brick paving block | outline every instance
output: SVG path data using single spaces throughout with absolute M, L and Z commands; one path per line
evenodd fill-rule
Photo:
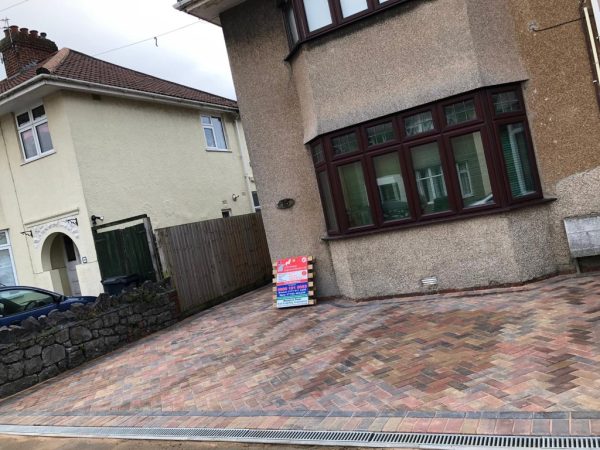
M 555 436 L 570 436 L 570 421 L 565 419 L 552 419 L 551 424 L 551 434 Z
M 414 427 L 416 424 L 418 419 L 416 418 L 405 417 L 400 424 L 397 429 L 398 432 L 412 432 Z
M 427 432 L 428 429 L 431 423 L 432 419 L 428 418 L 417 418 L 417 419 L 412 431 L 416 433 L 422 433 Z
M 591 434 L 595 436 L 600 436 L 600 419 L 591 419 L 590 422 Z
M 500 435 L 512 435 L 514 426 L 514 420 L 510 419 L 497 419 L 494 433 Z
M 572 419 L 570 422 L 570 434 L 573 436 L 589 436 L 591 431 L 590 426 L 590 420 L 584 419 Z
M 530 419 L 516 419 L 514 420 L 513 429 L 513 434 L 518 435 L 531 435 L 532 425 L 532 420 Z
M 495 419 L 481 419 L 477 427 L 476 433 L 485 435 L 494 434 L 496 428 L 496 424 L 497 420 Z
M 551 419 L 532 419 L 532 434 L 537 435 L 551 435 Z
M 445 430 L 448 420 L 449 419 L 445 419 L 436 418 L 432 419 L 429 426 L 427 430 L 428 433 L 443 433 Z
M 448 418 L 447 421 L 446 426 L 444 430 L 444 433 L 449 433 L 451 434 L 456 433 L 460 433 L 464 422 L 464 419 L 460 418 L 461 419 L 455 418 Z

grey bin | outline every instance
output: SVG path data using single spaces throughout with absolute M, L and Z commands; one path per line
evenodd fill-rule
M 103 285 L 105 293 L 112 295 L 118 295 L 126 288 L 130 287 L 134 287 L 138 285 L 140 278 L 139 274 L 129 274 L 131 275 L 112 276 L 101 281 Z

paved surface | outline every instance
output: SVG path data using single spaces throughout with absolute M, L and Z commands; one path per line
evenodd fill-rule
M 479 433 L 514 434 L 600 435 L 600 278 L 597 274 L 578 277 L 565 275 L 522 287 L 358 303 L 347 301 L 324 302 L 314 307 L 289 310 L 273 310 L 270 287 L 240 297 L 0 403 L 0 423 L 28 425 L 214 427 Z
M 25 449 L 46 450 L 138 450 L 142 448 L 146 450 L 277 450 L 362 450 L 356 447 L 328 447 L 304 446 L 273 444 L 248 444 L 225 442 L 203 442 L 139 440 L 91 439 L 54 438 L 16 437 L 16 436 L 0 435 L 0 449 L 5 450 L 21 450 Z M 368 450 L 377 450 L 372 447 Z M 411 450 L 405 448 L 402 450 Z

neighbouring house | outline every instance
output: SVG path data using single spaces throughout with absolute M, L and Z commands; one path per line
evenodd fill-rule
M 518 283 L 557 272 L 575 270 L 562 220 L 573 216 L 600 215 L 600 117 L 596 91 L 598 84 L 597 41 L 591 1 L 497 0 L 223 0 L 180 0 L 175 8 L 222 26 L 261 199 L 263 216 L 272 258 L 312 253 L 317 259 L 317 288 L 320 295 L 343 295 L 354 299 L 423 291 Z M 279 210 L 276 206 L 284 198 L 295 199 L 293 208 Z M 600 230 L 593 231 L 599 249 Z
M 0 85 L 0 283 L 31 285 L 70 294 L 94 295 L 102 291 L 101 256 L 97 250 L 98 240 L 91 227 L 122 221 L 132 217 L 147 216 L 154 228 L 158 228 L 253 212 L 256 208 L 255 189 L 237 105 L 235 101 L 118 66 L 67 48 L 60 49 L 43 33 L 13 26 L 6 30 L 0 45 L 7 76 Z M 145 233 L 147 223 L 145 218 L 137 244 L 143 246 L 154 237 Z M 111 249 L 105 245 L 102 250 L 105 257 L 110 257 Z

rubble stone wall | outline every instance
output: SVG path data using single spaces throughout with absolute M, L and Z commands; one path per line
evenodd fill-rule
M 70 310 L 62 312 L 55 310 L 37 319 L 29 318 L 18 325 L 0 328 L 0 398 L 13 394 L 114 350 L 130 342 L 172 325 L 179 319 L 179 309 L 176 292 L 163 283 L 147 283 L 138 288 L 115 297 L 102 293 L 94 303 L 72 305 Z

